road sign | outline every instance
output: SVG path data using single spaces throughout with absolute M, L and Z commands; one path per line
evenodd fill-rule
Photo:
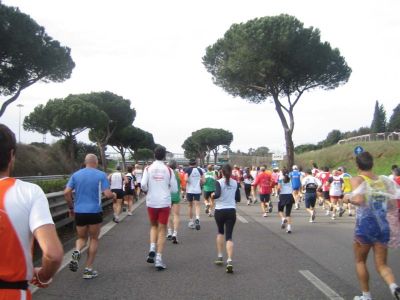
M 283 160 L 284 159 L 284 155 L 281 153 L 273 153 L 272 156 L 272 160 L 275 161 Z
M 278 162 L 274 161 L 271 162 L 272 168 L 277 168 L 278 166 Z
M 362 153 L 363 151 L 364 153 L 364 149 L 360 146 L 356 146 L 358 147 L 355 147 L 354 151 L 355 155 L 358 155 Z

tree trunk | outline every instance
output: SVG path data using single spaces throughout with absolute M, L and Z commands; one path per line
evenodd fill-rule
M 97 143 L 99 149 L 100 155 L 103 171 L 105 171 L 106 173 L 107 168 L 107 164 L 105 152 L 106 145 L 105 145 L 99 141 Z
M 288 169 L 290 170 L 294 163 L 294 144 L 292 139 L 292 135 L 294 127 L 294 123 L 293 106 L 289 107 L 289 112 L 288 112 L 290 120 L 290 127 L 287 121 L 280 102 L 278 96 L 279 95 L 273 95 L 276 110 L 281 121 L 284 131 L 286 146 L 286 152 L 288 164 L 287 165 Z

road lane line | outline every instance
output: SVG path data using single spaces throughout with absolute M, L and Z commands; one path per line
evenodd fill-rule
M 312 273 L 308 270 L 299 270 L 300 273 L 309 281 L 331 300 L 345 300 L 327 285 Z
M 238 214 L 236 214 L 237 218 L 243 223 L 249 223 L 246 219 Z
M 108 232 L 118 224 L 112 221 L 107 222 L 109 223 L 102 225 L 101 229 L 99 236 L 99 240 L 101 238 Z M 74 251 L 74 248 L 64 254 L 63 260 L 61 266 L 57 272 L 57 273 L 64 269 L 64 268 L 68 266 L 71 259 L 72 252 Z M 141 204 L 145 202 L 145 197 L 144 197 L 138 201 L 134 204 L 132 208 L 132 212 L 136 210 Z M 33 285 L 30 285 L 29 287 L 31 291 L 31 294 L 35 293 L 39 288 Z M 120 221 L 121 221 L 127 217 L 127 212 L 123 212 L 120 216 Z M 88 249 L 88 245 L 81 250 L 81 253 L 83 253 Z

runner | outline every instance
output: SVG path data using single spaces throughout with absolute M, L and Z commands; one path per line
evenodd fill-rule
M 259 194 L 261 205 L 261 209 L 263 214 L 263 218 L 268 216 L 267 212 L 269 211 L 270 207 L 270 203 L 272 188 L 273 184 L 270 172 L 266 172 L 266 168 L 264 166 L 260 168 L 260 172 L 257 176 L 255 180 L 252 185 L 256 188 L 258 186 L 259 190 Z
M 1 243 L 0 252 L 0 299 L 14 300 L 31 299 L 31 293 L 28 287 L 28 281 L 35 286 L 42 288 L 48 287 L 61 264 L 63 256 L 63 249 L 58 237 L 49 208 L 48 200 L 40 187 L 35 184 L 23 181 L 10 177 L 14 166 L 16 148 L 16 141 L 14 133 L 4 125 L 0 123 L 0 239 Z M 34 268 L 31 253 L 34 237 L 37 241 L 42 252 L 41 267 Z
M 200 206 L 201 190 L 201 186 L 204 182 L 204 175 L 202 170 L 197 167 L 197 163 L 195 159 L 191 159 L 189 163 L 190 167 L 186 171 L 185 180 L 187 183 L 187 193 L 186 195 L 189 202 L 189 221 L 188 226 L 192 229 L 196 228 L 196 230 L 200 230 L 200 212 L 201 208 Z M 193 222 L 193 203 L 194 201 L 196 219 Z
M 338 170 L 343 181 L 343 192 L 342 197 L 344 197 L 344 195 L 351 193 L 352 189 L 351 184 L 351 180 L 352 176 L 346 172 L 346 171 L 345 167 L 339 167 Z M 353 216 L 353 212 L 351 203 L 348 203 L 347 206 L 348 212 L 348 216 Z M 338 215 L 341 216 L 341 214 Z M 344 209 L 343 212 L 345 211 Z
M 127 169 L 127 173 L 125 176 L 124 187 L 124 191 L 125 195 L 124 198 L 127 203 L 128 207 L 128 216 L 132 216 L 133 204 L 137 198 L 135 189 L 137 181 L 136 177 L 133 173 L 133 168 L 134 167 L 130 166 Z
M 181 185 L 181 195 L 183 200 L 187 201 L 186 196 L 186 185 L 187 187 L 186 178 L 186 174 L 183 168 L 183 166 L 180 166 L 179 169 L 179 174 Z
M 331 173 L 333 174 L 329 179 L 328 181 L 330 185 L 329 193 L 332 210 L 332 214 L 331 219 L 334 220 L 336 219 L 336 215 L 337 211 L 341 216 L 343 213 L 343 208 L 341 207 L 341 203 L 340 199 L 342 195 L 342 192 L 343 180 L 340 176 L 340 172 L 337 170 L 335 170 Z
M 208 165 L 207 170 L 205 174 L 205 182 L 203 186 L 204 198 L 204 202 L 206 207 L 205 212 L 207 214 L 211 217 L 214 215 L 212 213 L 214 205 L 213 200 L 211 194 L 215 191 L 216 177 L 214 169 L 212 165 Z
M 216 182 L 216 190 L 213 196 L 215 200 L 215 218 L 218 228 L 218 232 L 216 240 L 218 256 L 214 264 L 223 265 L 223 250 L 224 234 L 225 232 L 226 250 L 227 255 L 226 270 L 227 273 L 233 273 L 233 266 L 232 262 L 233 254 L 233 245 L 232 236 L 233 230 L 236 220 L 236 202 L 240 202 L 240 193 L 237 181 L 231 178 L 232 170 L 231 165 L 227 164 L 222 167 L 223 177 Z
M 292 170 L 293 171 L 289 173 L 289 176 L 291 180 L 293 191 L 293 196 L 295 200 L 295 208 L 297 211 L 300 207 L 300 200 L 301 194 L 300 196 L 301 180 L 301 174 L 297 166 L 298 165 L 293 165 Z
M 121 167 L 117 165 L 116 170 L 116 171 L 109 175 L 108 179 L 110 183 L 110 188 L 112 192 L 116 195 L 116 199 L 114 200 L 113 201 L 113 209 L 114 215 L 113 220 L 116 224 L 120 222 L 120 217 L 119 219 L 122 209 L 122 203 L 124 196 L 124 194 L 123 187 L 126 182 L 126 180 L 124 176 L 121 172 Z
M 143 170 L 139 164 L 135 164 L 135 168 L 133 172 L 133 174 L 135 177 L 136 178 L 135 183 L 135 187 L 136 197 L 134 198 L 138 199 L 140 198 L 141 190 L 141 182 L 143 174 Z
M 162 256 L 165 243 L 166 229 L 170 212 L 171 202 L 171 193 L 178 193 L 177 181 L 172 170 L 163 163 L 166 156 L 166 149 L 161 146 L 157 146 L 154 151 L 155 161 L 148 167 L 144 171 L 141 183 L 141 187 L 144 192 L 147 192 L 146 201 L 150 224 L 150 249 L 147 258 L 147 263 L 154 263 L 157 270 L 163 270 L 167 268 L 163 261 Z
M 368 300 L 372 299 L 369 287 L 369 276 L 367 266 L 367 260 L 369 252 L 372 249 L 374 253 L 374 259 L 377 272 L 388 285 L 392 294 L 396 299 L 400 299 L 400 289 L 396 283 L 392 270 L 387 264 L 388 246 L 393 238 L 391 235 L 391 229 L 387 217 L 390 207 L 393 207 L 388 202 L 395 201 L 393 182 L 388 177 L 375 175 L 372 170 L 373 166 L 373 158 L 369 152 L 364 152 L 356 156 L 356 163 L 359 170 L 359 175 L 351 179 L 352 188 L 353 192 L 351 196 L 346 196 L 346 200 L 357 206 L 354 242 L 354 249 L 356 265 L 356 269 L 362 293 L 362 296 L 357 296 L 353 299 L 360 300 Z
M 281 228 L 284 229 L 287 225 L 286 232 L 291 235 L 292 230 L 291 225 L 292 227 L 291 215 L 292 207 L 294 203 L 293 190 L 288 173 L 287 172 L 282 175 L 282 180 L 279 181 L 279 195 L 278 212 L 281 219 Z M 286 211 L 284 216 L 283 211 Z
M 178 244 L 178 237 L 177 239 L 179 225 L 180 221 L 180 200 L 181 194 L 180 179 L 179 172 L 175 169 L 177 168 L 177 164 L 175 160 L 171 160 L 169 163 L 169 167 L 173 170 L 177 182 L 177 186 L 178 190 L 176 193 L 171 193 L 171 198 L 172 206 L 169 221 L 168 233 L 167 238 L 173 242 L 174 244 Z
M 253 202 L 251 196 L 252 182 L 253 184 L 254 179 L 251 174 L 250 172 L 250 168 L 246 168 L 243 176 L 244 180 L 243 182 L 244 184 L 245 195 L 247 200 L 247 205 L 249 205 Z
M 318 175 L 317 180 L 318 178 L 321 182 L 322 184 L 322 190 L 324 201 L 323 206 L 322 208 L 326 210 L 326 216 L 329 216 L 331 211 L 333 208 L 330 201 L 329 192 L 329 182 L 330 174 L 329 169 L 328 167 L 324 167 L 322 172 L 318 173 Z
M 316 178 L 311 175 L 312 172 L 310 168 L 305 171 L 305 176 L 302 181 L 302 186 L 305 191 L 304 195 L 306 210 L 310 213 L 310 217 L 309 221 L 310 223 L 314 223 L 315 222 L 316 214 L 315 206 L 317 197 L 317 189 L 321 187 L 322 183 Z
M 70 178 L 64 191 L 64 195 L 70 211 L 70 215 L 75 217 L 76 228 L 78 237 L 76 241 L 75 249 L 72 254 L 72 258 L 69 264 L 70 270 L 74 272 L 78 270 L 81 251 L 86 245 L 89 237 L 89 244 L 88 255 L 83 275 L 83 279 L 91 279 L 98 276 L 98 272 L 93 269 L 93 264 L 97 251 L 101 224 L 103 220 L 101 196 L 102 191 L 107 198 L 116 199 L 116 194 L 111 191 L 107 177 L 104 172 L 97 170 L 98 162 L 97 156 L 93 154 L 87 154 L 85 158 L 85 163 L 86 167 L 74 173 Z M 75 198 L 73 202 L 73 191 L 75 191 Z
M 254 186 L 252 185 L 251 189 L 252 199 L 254 204 L 256 204 L 257 203 L 256 190 Z M 250 172 L 250 173 L 254 180 L 256 178 L 259 172 L 260 171 L 258 171 L 256 166 L 253 166 L 251 171 Z
M 280 174 L 279 169 L 280 168 L 274 167 L 273 169 L 272 176 L 272 180 L 274 184 L 273 191 L 272 195 L 274 196 L 278 196 L 278 183 Z

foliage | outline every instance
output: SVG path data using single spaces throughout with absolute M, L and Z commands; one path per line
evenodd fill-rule
M 293 109 L 304 92 L 319 87 L 325 89 L 333 89 L 348 81 L 351 71 L 338 49 L 332 49 L 328 42 L 321 42 L 319 30 L 312 27 L 304 28 L 303 24 L 294 17 L 287 15 L 278 15 L 280 16 L 257 18 L 244 23 L 233 24 L 223 37 L 213 45 L 208 47 L 203 58 L 203 62 L 208 72 L 212 73 L 214 83 L 233 96 L 239 96 L 251 102 L 258 103 L 262 102 L 271 97 L 285 132 L 286 148 L 289 159 L 289 164 L 293 162 L 294 156 L 293 152 L 294 148 L 292 137 L 294 126 L 294 116 Z
M 232 133 L 228 131 L 223 129 L 208 128 L 204 128 L 191 133 L 191 137 L 186 140 L 182 146 L 185 151 L 185 156 L 189 158 L 198 158 L 202 161 L 205 155 L 209 156 L 212 151 L 214 154 L 214 159 L 216 163 L 217 157 L 220 146 L 229 146 L 233 139 Z
M 59 179 L 55 180 L 49 180 L 33 182 L 38 185 L 43 189 L 44 193 L 50 193 L 62 191 L 64 190 L 66 185 L 68 181 L 68 179 Z
M 376 101 L 374 112 L 373 119 L 371 126 L 371 133 L 379 133 L 386 132 L 387 123 L 386 116 L 386 112 L 382 103 L 380 106 L 378 101 Z
M 391 131 L 400 131 L 400 104 L 398 104 L 394 109 L 389 121 L 388 126 L 388 130 Z
M 320 145 L 310 144 L 304 144 L 302 145 L 296 146 L 294 150 L 296 154 L 299 154 L 307 152 L 316 150 L 321 149 L 321 147 Z
M 328 134 L 325 140 L 319 143 L 319 146 L 325 147 L 329 147 L 330 146 L 338 143 L 338 141 L 342 139 L 343 135 L 340 130 L 336 130 L 336 129 L 328 133 Z
M 0 43 L 1 47 L 0 56 L 0 96 L 10 97 L 2 105 L 0 111 L 0 117 L 3 115 L 8 105 L 15 101 L 20 95 L 21 91 L 39 81 L 50 82 L 62 82 L 69 78 L 75 65 L 70 55 L 70 48 L 61 46 L 59 42 L 48 36 L 43 27 L 39 25 L 28 15 L 20 12 L 18 8 L 8 7 L 0 3 Z
M 102 164 L 104 169 L 108 168 L 105 156 L 105 148 L 112 136 L 114 135 L 115 131 L 131 125 L 135 119 L 136 113 L 135 109 L 130 108 L 131 101 L 107 91 L 105 92 L 95 92 L 88 94 L 84 94 L 80 95 L 80 98 L 95 106 L 105 114 L 105 122 L 101 122 L 89 131 L 89 139 L 97 144 L 100 151 Z
M 137 161 L 141 160 L 146 161 L 150 160 L 154 158 L 154 154 L 153 150 L 146 148 L 140 148 L 136 150 L 133 157 Z
M 260 147 L 258 147 L 252 154 L 252 155 L 259 156 L 268 156 L 270 153 L 270 151 L 268 147 L 262 146 Z
M 67 147 L 66 148 L 72 162 L 75 162 L 76 148 L 76 136 L 83 131 L 89 128 L 92 128 L 106 122 L 106 117 L 105 113 L 101 111 L 94 105 L 84 101 L 76 95 L 70 95 L 63 99 L 58 99 L 50 100 L 44 105 L 38 105 L 31 114 L 24 118 L 23 128 L 28 131 L 36 131 L 43 134 L 50 132 L 50 134 L 57 137 L 61 136 L 65 139 Z

